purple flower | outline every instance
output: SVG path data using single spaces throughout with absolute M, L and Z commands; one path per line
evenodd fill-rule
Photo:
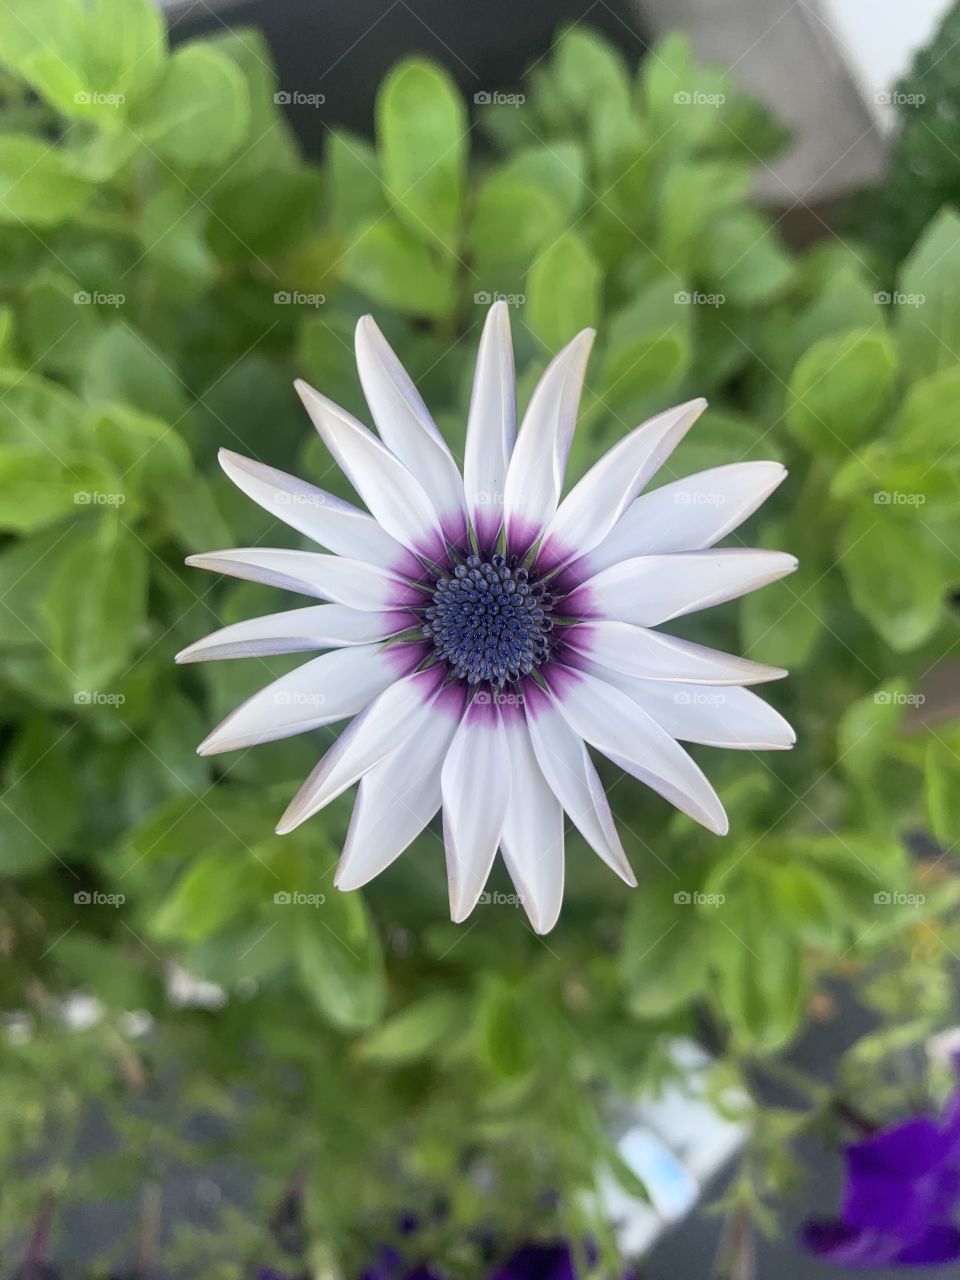
M 891 1266 L 934 1266 L 960 1258 L 960 1232 L 953 1222 L 960 1200 L 960 1090 L 958 1086 L 939 1121 L 919 1116 L 883 1130 L 845 1148 L 846 1180 L 839 1218 L 806 1222 L 800 1240 L 807 1250 L 840 1265 L 863 1268 Z

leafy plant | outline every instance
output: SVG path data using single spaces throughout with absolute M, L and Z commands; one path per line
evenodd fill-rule
M 6 755 L 0 822 L 2 997 L 9 1030 L 0 1072 L 4 1173 L 0 1239 L 18 1249 L 45 1193 L 62 1205 L 116 1196 L 228 1158 L 255 1201 L 164 1235 L 164 1260 L 180 1274 L 236 1276 L 271 1247 L 265 1223 L 297 1170 L 305 1177 L 311 1265 L 351 1277 L 406 1212 L 419 1217 L 431 1256 L 460 1276 L 482 1275 L 487 1238 L 504 1251 L 533 1230 L 595 1240 L 608 1261 L 617 1249 L 591 1191 L 606 1171 L 638 1190 L 608 1138 L 609 1099 L 653 1092 L 664 1077 L 664 1038 L 712 1025 L 720 1079 L 752 1087 L 794 1038 L 826 977 L 851 975 L 886 1024 L 848 1070 L 883 1109 L 895 1105 L 882 1073 L 905 1025 L 916 1043 L 946 1020 L 956 935 L 954 866 L 960 725 L 928 714 L 922 678 L 956 647 L 958 324 L 960 221 L 949 209 L 935 217 L 898 273 L 897 290 L 915 301 L 887 304 L 858 246 L 831 239 L 798 256 L 748 200 L 751 170 L 783 141 L 765 114 L 670 36 L 633 72 L 609 45 L 582 27 L 562 34 L 513 100 L 466 105 L 442 68 L 417 58 L 396 65 L 378 94 L 376 143 L 332 129 L 320 170 L 302 160 L 277 105 L 269 52 L 254 31 L 222 33 L 169 50 L 148 0 L 14 0 L 0 11 L 0 476 L 0 675 Z M 565 916 L 546 946 L 499 891 L 466 929 L 448 924 L 438 873 L 439 843 L 429 832 L 366 894 L 338 894 L 330 881 L 348 812 L 340 801 L 292 837 L 275 837 L 271 821 L 332 735 L 327 730 L 209 763 L 193 747 L 230 707 L 284 669 L 282 660 L 175 668 L 173 654 L 216 625 L 283 606 L 263 587 L 204 585 L 181 566 L 187 552 L 288 536 L 234 494 L 214 465 L 219 444 L 331 484 L 334 473 L 289 384 L 298 373 L 364 417 L 349 347 L 356 318 L 372 309 L 454 443 L 462 438 L 474 349 L 487 304 L 509 297 L 524 395 L 557 345 L 588 324 L 600 332 L 572 461 L 573 476 L 650 411 L 704 393 L 712 407 L 670 463 L 667 477 L 747 458 L 782 458 L 792 474 L 749 542 L 799 553 L 797 576 L 688 624 L 689 637 L 793 669 L 772 694 L 799 732 L 797 749 L 777 757 L 730 753 L 711 763 L 734 833 L 719 843 L 639 787 L 613 804 L 641 886 L 631 895 L 571 838 Z M 759 1220 L 793 1177 L 782 1143 L 826 1113 L 822 1096 L 791 1119 L 751 1104 L 753 1136 L 729 1207 Z M 914 864 L 905 837 L 925 825 L 942 845 L 936 861 Z M 94 1108 L 116 1139 L 91 1151 L 85 1127 Z M 110 1260 L 131 1254 L 134 1226 L 102 1244 Z M 79 992 L 96 998 L 79 1030 L 71 999 Z M 470 147 L 472 127 L 485 131 L 493 151 Z

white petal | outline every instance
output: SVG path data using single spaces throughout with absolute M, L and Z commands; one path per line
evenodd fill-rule
M 469 514 L 481 544 L 493 543 L 502 521 L 506 475 L 516 435 L 515 373 L 508 307 L 504 301 L 498 301 L 489 309 L 479 345 L 467 426 L 464 465 L 464 484 Z
M 791 748 L 795 742 L 795 735 L 790 725 L 776 710 L 746 688 L 736 686 L 714 687 L 686 683 L 636 679 L 588 661 L 582 667 L 632 698 L 674 738 L 703 745 L 735 749 L 763 750 Z
M 549 682 L 562 714 L 576 733 L 623 768 L 660 794 L 676 807 L 717 834 L 726 834 L 728 824 L 722 805 L 709 781 L 691 758 L 665 730 L 637 704 L 603 681 L 585 672 L 552 667 Z
M 556 511 L 562 489 L 565 469 L 572 441 L 586 366 L 595 333 L 589 329 L 577 335 L 549 364 L 533 393 L 519 431 L 507 472 L 504 499 L 504 517 L 510 533 L 511 545 L 520 554 L 534 543 Z
M 444 837 L 450 897 L 451 918 L 458 923 L 466 919 L 475 906 L 487 880 L 501 836 L 511 790 L 510 760 L 506 735 L 497 703 L 475 701 L 471 703 L 459 725 L 446 756 L 441 774 Z
M 571 626 L 563 638 L 577 653 L 627 675 L 649 679 L 717 685 L 750 685 L 784 677 L 788 672 L 674 637 L 617 621 L 596 621 Z
M 412 571 L 417 563 L 403 546 L 383 530 L 372 517 L 358 508 L 300 479 L 222 448 L 219 452 L 220 465 L 229 478 L 249 497 L 272 515 L 334 553 L 395 570 Z
M 611 566 L 585 582 L 565 599 L 564 610 L 575 616 L 608 618 L 641 626 L 655 626 L 675 618 L 736 598 L 782 578 L 797 568 L 797 558 L 784 552 L 757 549 L 725 548 L 713 550 L 637 557 Z
M 329 450 L 374 517 L 389 534 L 405 546 L 430 558 L 436 558 L 443 550 L 443 535 L 436 512 L 422 486 L 385 445 L 351 415 L 301 380 L 297 380 L 295 386 L 314 424 Z
M 388 686 L 411 670 L 423 656 L 423 645 L 400 645 L 386 646 L 377 644 L 336 650 L 311 660 L 269 684 L 242 703 L 201 743 L 197 753 L 206 756 L 291 736 L 356 714 Z
M 705 409 L 707 402 L 700 398 L 662 412 L 638 427 L 615 445 L 593 466 L 563 501 L 547 528 L 537 561 L 556 568 L 592 549 L 608 535 L 640 492 Z
M 512 777 L 511 793 L 500 841 L 502 854 L 525 911 L 535 931 L 543 935 L 553 928 L 561 909 L 564 879 L 564 834 L 563 811 L 538 764 L 523 714 L 511 713 L 504 721 L 508 739 Z
M 622 846 L 602 784 L 581 737 L 573 732 L 560 713 L 551 697 L 529 682 L 525 697 L 525 708 L 531 740 L 540 767 L 563 808 L 586 841 L 607 865 L 632 887 L 637 883 Z
M 361 318 L 357 324 L 355 342 L 358 371 L 366 400 L 381 438 L 423 487 L 451 541 L 461 538 L 466 528 L 463 483 L 455 460 L 413 382 L 370 315 Z
M 589 576 L 620 561 L 642 555 L 704 549 L 714 545 L 736 528 L 756 510 L 786 477 L 787 470 L 778 462 L 750 461 L 705 470 L 665 485 L 637 498 L 604 540 L 572 568 L 582 577 Z
M 368 563 L 314 552 L 256 547 L 212 552 L 188 557 L 185 564 L 329 600 L 360 610 L 381 611 L 405 608 L 411 604 L 422 602 L 424 596 L 408 583 L 391 573 Z
M 456 687 L 451 687 L 431 706 L 431 714 L 419 728 L 415 750 L 397 749 L 371 769 L 361 780 L 348 833 L 335 878 L 336 887 L 345 890 L 359 888 L 381 872 L 419 835 L 441 807 L 441 765 L 462 713 L 464 698 Z
M 444 672 L 439 666 L 428 670 L 412 674 L 392 684 L 380 694 L 346 727 L 297 792 L 276 827 L 278 834 L 286 834 L 315 814 L 357 781 L 366 772 L 395 749 L 410 742 L 430 712 L 432 702 L 444 677 Z
M 385 612 L 367 612 L 336 604 L 326 604 L 283 611 L 246 620 L 222 628 L 195 642 L 176 655 L 177 664 L 208 660 L 270 656 L 375 642 L 399 633 L 416 623 L 414 615 L 397 611 Z

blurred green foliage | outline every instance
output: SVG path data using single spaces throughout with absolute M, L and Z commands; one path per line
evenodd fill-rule
M 895 300 L 881 293 L 863 247 L 831 237 L 799 256 L 749 199 L 752 170 L 785 141 L 766 113 L 668 37 L 633 72 L 613 48 L 582 27 L 562 35 L 517 94 L 466 103 L 444 70 L 418 58 L 397 65 L 378 95 L 376 142 L 328 129 L 323 167 L 302 161 L 280 109 L 268 50 L 255 31 L 226 32 L 170 50 L 148 0 L 32 0 L 0 6 L 0 676 L 6 749 L 0 810 L 0 937 L 7 1036 L 0 1062 L 1 1241 L 17 1248 L 44 1193 L 65 1204 L 134 1198 L 132 1188 L 225 1160 L 248 1172 L 254 1204 L 177 1230 L 165 1258 L 177 1274 L 234 1277 L 270 1247 L 264 1224 L 294 1172 L 307 1170 L 313 1265 L 349 1277 L 402 1212 L 446 1208 L 428 1243 L 460 1276 L 480 1275 L 475 1227 L 491 1228 L 505 1248 L 532 1228 L 612 1244 L 586 1193 L 604 1169 L 623 1175 L 605 1125 L 610 1095 L 652 1092 L 664 1073 L 663 1037 L 711 1026 L 723 1078 L 743 1081 L 792 1041 L 824 977 L 872 975 L 862 997 L 919 1041 L 950 1015 L 949 968 L 959 943 L 953 858 L 960 782 L 960 723 L 926 716 L 919 679 L 956 648 L 960 226 L 952 210 L 936 215 L 899 271 Z M 342 800 L 293 836 L 275 837 L 272 822 L 332 736 L 327 730 L 211 762 L 193 752 L 208 727 L 287 665 L 281 660 L 175 668 L 174 652 L 219 624 L 283 607 L 275 591 L 207 580 L 181 566 L 186 552 L 292 538 L 229 488 L 214 462 L 221 444 L 335 487 L 344 484 L 302 414 L 290 383 L 298 373 L 364 417 L 351 349 L 356 317 L 372 309 L 460 453 L 475 346 L 489 300 L 510 297 L 522 398 L 557 346 L 586 324 L 599 328 L 571 469 L 574 477 L 648 412 L 698 394 L 712 407 L 666 468 L 663 479 L 746 458 L 783 458 L 792 476 L 740 539 L 800 555 L 795 577 L 685 623 L 684 635 L 793 670 L 769 695 L 799 729 L 792 754 L 698 752 L 731 814 L 732 836 L 718 843 L 651 793 L 603 768 L 640 887 L 630 895 L 570 833 L 565 914 L 548 940 L 530 934 L 502 876 L 466 928 L 447 924 L 441 842 L 430 832 L 363 895 L 336 893 L 330 881 L 350 806 Z M 754 1109 L 753 1155 L 732 1196 L 755 1212 L 785 1189 L 784 1114 Z M 166 993 L 181 969 L 226 991 L 210 1008 L 177 1006 Z M 101 1015 L 78 1028 L 64 1023 L 63 998 L 78 991 L 97 997 Z M 890 1042 L 854 1060 L 857 1087 L 880 1086 Z M 904 837 L 926 826 L 945 855 L 915 866 Z M 134 1227 L 103 1244 L 110 1260 L 131 1253 Z

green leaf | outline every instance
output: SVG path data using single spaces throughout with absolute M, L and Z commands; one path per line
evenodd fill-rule
M 63 154 L 58 148 L 40 139 L 9 134 L 0 136 L 0 223 L 24 224 L 44 227 L 57 225 L 81 213 L 94 189 L 86 180 L 71 171 Z
M 250 108 L 247 85 L 235 63 L 224 53 L 200 42 L 182 46 L 172 54 L 163 78 L 155 90 L 142 106 L 136 121 L 136 130 L 160 157 L 174 165 L 189 167 L 223 162 L 237 149 L 247 132 Z
M 823 571 L 811 557 L 804 556 L 800 547 L 799 568 L 785 579 L 749 594 L 740 606 L 741 641 L 743 653 L 752 660 L 793 669 L 804 667 L 809 660 L 824 629 Z M 756 539 L 757 544 L 767 549 L 794 552 L 798 550 L 788 524 L 768 521 L 764 523 Z
M 68 541 L 60 545 L 56 568 L 47 584 L 39 606 L 49 628 L 49 650 L 59 665 L 57 674 L 77 695 L 87 695 L 107 691 L 110 680 L 126 669 L 138 641 L 146 607 L 147 550 L 136 536 L 124 528 L 113 515 L 71 535 Z
M 123 102 L 145 97 L 152 92 L 166 62 L 166 24 L 161 10 L 150 0 L 95 0 L 89 11 L 84 69 L 89 93 L 95 100 L 89 105 L 97 107 L 96 94 L 122 96 Z
M 501 977 L 491 976 L 479 996 L 475 1014 L 475 1028 L 478 1056 L 495 1074 L 506 1079 L 514 1079 L 524 1074 L 532 1064 L 536 1056 L 528 1023 L 523 1013 L 516 989 L 511 987 Z
M 121 503 L 125 500 L 124 487 L 118 475 L 102 460 L 94 455 L 68 455 L 61 458 L 46 450 L 0 446 L 0 529 L 21 533 L 29 533 L 69 514 L 81 513 L 97 502 Z
M 334 228 L 345 233 L 351 233 L 358 227 L 379 217 L 388 207 L 383 191 L 376 152 L 364 138 L 335 129 L 327 137 L 325 158 L 328 182 L 330 220 Z
M 534 185 L 542 192 L 548 195 L 566 222 L 573 222 L 590 193 L 586 181 L 586 157 L 582 145 L 567 141 L 555 141 L 548 147 L 524 147 L 512 153 L 499 167 L 497 172 L 503 179 L 512 178 Z
M 60 272 L 44 268 L 32 281 L 26 294 L 21 314 L 21 335 L 32 369 L 55 374 L 75 375 L 82 367 L 89 347 L 99 328 L 99 308 L 94 296 L 77 288 L 76 282 Z
M 722 1014 L 730 1020 L 737 1038 L 752 1051 L 766 1053 L 779 1049 L 791 1039 L 799 1025 L 805 988 L 799 943 L 789 927 L 797 922 L 783 921 L 787 928 L 769 929 L 769 889 L 762 875 L 745 872 L 721 883 L 725 901 L 716 909 L 726 928 L 718 931 L 713 959 L 717 967 L 717 990 Z
M 235 850 L 202 853 L 191 864 L 160 904 L 150 921 L 151 932 L 160 939 L 182 939 L 193 942 L 200 941 L 216 933 L 243 911 L 252 900 L 256 880 L 251 871 L 251 860 Z
M 532 259 L 541 245 L 553 241 L 564 227 L 565 218 L 551 196 L 532 181 L 495 171 L 481 186 L 477 195 L 467 235 L 467 244 L 475 260 L 475 268 L 482 282 L 488 283 L 487 272 L 503 264 L 517 264 L 523 267 Z
M 465 1020 L 463 1000 L 452 992 L 439 992 L 415 1000 L 362 1039 L 358 1047 L 361 1055 L 367 1062 L 388 1065 L 402 1064 L 426 1057 L 436 1048 L 452 1039 L 463 1027 Z
M 908 456 L 924 455 L 933 461 L 941 459 L 945 453 L 951 454 L 957 442 L 957 424 L 960 417 L 960 364 L 952 364 L 914 382 L 909 388 L 889 431 L 898 449 Z
M 380 941 L 360 895 L 330 889 L 321 908 L 299 912 L 295 924 L 295 942 L 301 982 L 320 1013 L 331 1025 L 344 1032 L 355 1032 L 373 1026 L 382 1015 L 385 998 L 384 964 Z
M 622 936 L 620 964 L 625 996 L 630 1009 L 638 1018 L 660 1018 L 681 1009 L 702 992 L 707 982 L 713 927 L 711 919 L 702 915 L 692 900 L 692 893 L 682 887 L 680 881 L 661 879 L 633 894 Z
M 896 352 L 888 336 L 879 328 L 850 332 L 818 342 L 799 361 L 790 380 L 788 392 L 787 423 L 794 436 L 810 450 L 824 450 L 846 457 L 850 450 L 867 438 L 891 399 L 898 367 Z
M 742 210 L 718 218 L 703 246 L 699 267 L 703 282 L 708 291 L 716 292 L 732 303 L 744 306 L 752 306 L 768 302 L 790 283 L 794 272 L 792 260 L 780 244 L 776 230 L 770 222 L 751 210 Z
M 384 218 L 360 228 L 345 252 L 341 266 L 343 278 L 350 284 L 376 301 L 410 315 L 441 317 L 447 315 L 454 305 L 454 274 L 449 261 L 440 263 L 426 246 L 391 219 Z
M 659 232 L 656 246 L 660 255 L 671 267 L 687 275 L 702 255 L 703 247 L 712 236 L 715 223 L 721 213 L 743 202 L 749 189 L 750 173 L 745 166 L 722 161 L 678 162 L 667 169 L 660 189 L 657 214 Z
M 37 871 L 66 851 L 81 819 L 80 797 L 73 751 L 73 731 L 50 717 L 36 715 L 24 721 L 7 760 L 0 803 L 0 875 L 15 875 Z
M 553 354 L 580 330 L 596 324 L 599 316 L 601 281 L 601 269 L 578 233 L 569 231 L 551 245 L 536 261 L 528 274 L 525 313 L 527 322 L 544 347 Z
M 841 717 L 837 728 L 837 747 L 838 763 L 850 776 L 866 781 L 873 775 L 896 736 L 908 705 L 909 691 L 905 681 L 895 681 L 879 687 L 871 693 L 848 706 Z
M 86 40 L 87 14 L 79 0 L 9 0 L 0 9 L 0 59 L 43 97 L 63 112 L 71 113 L 77 95 L 88 89 L 82 63 Z
M 932 739 L 927 745 L 924 769 L 924 796 L 926 812 L 931 833 L 942 846 L 953 852 L 958 850 L 960 839 L 960 768 L 955 753 L 942 741 Z
M 376 131 L 385 191 L 397 215 L 414 236 L 451 254 L 455 252 L 460 228 L 468 134 L 466 111 L 455 83 L 441 67 L 416 57 L 400 62 L 381 85 L 376 104 Z
M 946 207 L 931 221 L 902 265 L 898 283 L 901 300 L 897 303 L 894 313 L 897 336 L 903 352 L 905 369 L 914 377 L 925 375 L 957 362 L 960 351 L 960 214 Z
M 91 403 L 108 402 L 125 403 L 147 414 L 175 422 L 182 417 L 188 402 L 183 384 L 169 361 L 136 330 L 125 321 L 118 321 L 105 328 L 92 345 L 87 356 L 82 392 Z
M 935 631 L 940 619 L 944 583 L 941 570 L 928 540 L 916 518 L 910 518 L 891 505 L 858 506 L 839 535 L 838 555 L 853 603 L 895 652 L 906 652 L 918 647 Z

